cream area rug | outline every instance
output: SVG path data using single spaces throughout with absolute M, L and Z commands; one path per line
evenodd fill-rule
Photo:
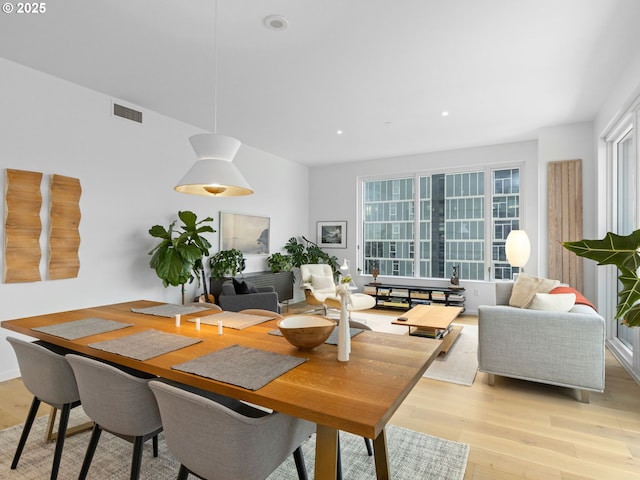
M 390 425 L 387 429 L 387 443 L 392 477 L 396 480 L 463 480 L 469 453 L 469 445 L 438 438 L 410 430 Z M 43 438 L 47 420 L 46 416 L 36 420 L 16 470 L 11 470 L 10 465 L 22 428 L 22 424 L 0 432 L 0 478 L 10 480 L 40 480 L 49 478 L 55 443 L 44 444 Z M 102 480 L 124 480 L 129 478 L 133 445 L 119 438 L 103 432 L 90 468 L 88 478 Z M 341 432 L 341 443 L 343 478 L 353 480 L 363 480 L 376 479 L 373 457 L 368 457 L 362 437 Z M 161 433 L 159 437 L 159 457 L 153 458 L 151 448 L 151 441 L 145 442 L 140 480 L 175 480 L 180 465 L 168 450 Z M 89 439 L 90 431 L 67 438 L 65 442 L 58 479 L 63 480 L 77 479 Z M 298 480 L 293 459 L 289 457 L 267 480 Z M 315 435 L 302 445 L 309 478 L 313 478 L 315 443 Z M 74 425 L 86 419 L 79 406 L 73 411 L 70 425 Z M 189 476 L 190 480 L 197 477 Z
M 478 341 L 478 327 L 474 325 L 463 325 L 463 328 L 458 337 L 447 353 L 439 355 L 429 367 L 423 377 L 469 386 L 473 385 L 478 369 L 477 351 Z
M 477 352 L 478 336 L 478 327 L 474 325 L 463 325 L 462 331 L 447 353 L 439 355 L 425 372 L 424 377 L 468 386 L 472 385 L 476 376 L 478 368 Z M 392 325 L 393 316 L 359 312 L 352 312 L 352 319 L 362 321 L 371 327 L 373 331 L 378 331 L 399 334 L 406 334 L 408 330 L 407 326 L 397 325 Z

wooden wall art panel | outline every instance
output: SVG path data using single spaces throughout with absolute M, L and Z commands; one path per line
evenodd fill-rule
M 548 164 L 548 227 L 549 237 L 548 266 L 549 278 L 556 279 L 568 284 L 582 292 L 584 285 L 583 272 L 583 259 L 568 251 L 562 246 L 562 242 L 582 240 L 583 234 L 582 160 L 570 160 L 568 161 L 552 162 Z
M 41 280 L 39 265 L 41 258 L 40 237 L 42 229 L 40 214 L 42 204 L 41 185 L 43 173 L 6 169 L 5 176 L 5 221 L 4 244 L 4 283 L 36 282 Z
M 79 227 L 81 216 L 79 203 L 81 194 L 81 187 L 79 179 L 58 175 L 52 175 L 50 187 L 50 221 L 49 244 L 49 267 L 48 278 L 53 280 L 57 279 L 74 278 L 78 276 L 80 264 L 78 252 L 79 252 L 80 240 Z

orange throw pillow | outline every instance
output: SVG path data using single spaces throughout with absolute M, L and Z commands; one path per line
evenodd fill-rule
M 548 293 L 553 294 L 573 293 L 576 295 L 576 299 L 575 304 L 583 304 L 589 306 L 597 312 L 597 308 L 590 301 L 574 288 L 566 286 L 557 286 Z

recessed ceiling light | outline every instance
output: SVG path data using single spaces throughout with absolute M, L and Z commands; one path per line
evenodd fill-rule
M 342 135 L 343 133 L 343 131 L 342 130 L 338 130 L 335 132 L 339 135 Z
M 447 111 L 442 111 L 442 116 L 445 117 L 449 115 L 449 112 Z
M 288 25 L 288 20 L 284 16 L 280 15 L 269 15 L 264 20 L 264 24 L 268 29 L 276 31 L 281 31 L 286 29 Z

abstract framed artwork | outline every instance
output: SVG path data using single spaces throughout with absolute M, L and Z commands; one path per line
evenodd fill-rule
M 220 212 L 220 250 L 236 249 L 247 255 L 268 255 L 270 252 L 269 248 L 270 228 L 270 217 L 258 216 L 224 212 Z
M 319 246 L 331 248 L 347 248 L 347 221 L 319 221 L 317 224 L 317 242 Z

